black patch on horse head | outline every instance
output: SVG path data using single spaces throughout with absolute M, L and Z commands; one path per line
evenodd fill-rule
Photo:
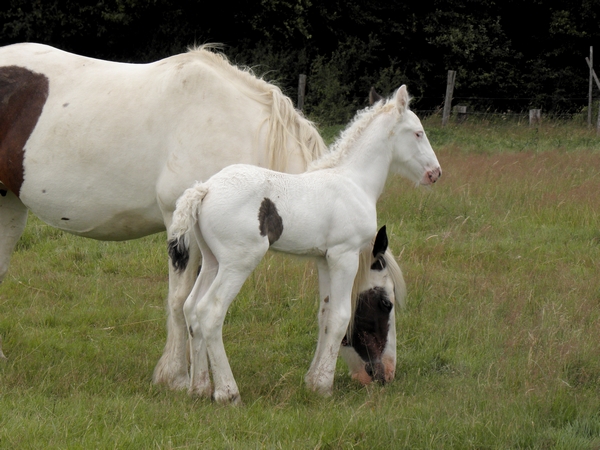
M 6 196 L 8 191 L 4 190 L 0 190 L 0 196 L 4 197 Z
M 376 271 L 380 271 L 384 270 L 387 266 L 387 264 L 385 260 L 381 255 L 376 261 L 372 263 L 370 269 Z
M 372 254 L 375 260 L 371 266 L 371 270 L 380 271 L 384 270 L 386 268 L 387 264 L 383 256 L 388 248 L 388 240 L 387 236 L 386 227 L 384 224 L 380 229 L 377 234 L 373 245 Z
M 182 272 L 186 269 L 189 259 L 189 250 L 184 244 L 183 239 L 171 239 L 168 243 L 168 252 L 171 262 L 173 266 L 177 272 Z
M 283 231 L 283 222 L 281 217 L 278 213 L 276 206 L 269 198 L 264 198 L 261 204 L 258 215 L 259 224 L 259 228 L 261 236 L 268 236 L 269 244 L 270 246 L 279 239 Z
M 49 93 L 49 79 L 44 75 L 19 66 L 2 66 L 0 70 L 0 179 L 5 186 L 18 196 L 24 179 L 24 170 L 23 163 L 25 151 L 25 145 L 38 122 Z
M 384 289 L 380 287 L 375 287 L 360 294 L 358 300 L 353 323 L 351 339 L 343 338 L 342 345 L 351 345 L 364 362 L 370 365 L 369 367 L 383 367 L 381 364 L 381 356 L 386 346 L 389 329 L 389 320 L 393 305 Z M 372 376 L 379 381 L 384 381 L 384 375 L 378 368 Z

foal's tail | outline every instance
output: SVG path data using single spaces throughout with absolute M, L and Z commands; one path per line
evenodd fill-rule
M 202 202 L 208 191 L 207 185 L 197 182 L 194 186 L 186 190 L 177 201 L 171 225 L 169 231 L 168 252 L 172 263 L 175 269 L 180 272 L 186 269 L 189 258 L 190 235 L 198 221 L 199 215 L 199 209 Z

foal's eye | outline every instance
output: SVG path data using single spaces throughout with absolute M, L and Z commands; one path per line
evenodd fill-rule
M 421 138 L 422 138 L 424 134 L 423 131 L 420 131 L 415 133 L 416 137 L 420 139 Z

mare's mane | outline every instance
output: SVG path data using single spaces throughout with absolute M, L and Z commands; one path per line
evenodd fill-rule
M 193 60 L 200 60 L 213 68 L 234 84 L 247 96 L 268 108 L 270 112 L 267 129 L 267 137 L 269 160 L 269 168 L 280 171 L 286 171 L 287 165 L 287 152 L 281 150 L 287 148 L 288 139 L 292 140 L 299 148 L 306 166 L 323 155 L 327 148 L 314 124 L 303 116 L 299 111 L 295 109 L 291 100 L 283 94 L 279 87 L 256 76 L 251 68 L 232 65 L 223 53 L 213 51 L 221 46 L 214 44 L 206 44 L 188 49 L 188 53 L 181 55 L 181 57 Z

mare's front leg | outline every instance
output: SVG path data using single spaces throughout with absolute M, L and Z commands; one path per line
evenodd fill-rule
M 329 300 L 326 308 L 320 310 L 321 316 L 319 322 L 319 339 L 315 355 L 305 379 L 309 388 L 323 395 L 331 395 L 333 387 L 335 368 L 340 346 L 347 329 L 351 315 L 351 295 L 353 283 L 358 267 L 358 252 L 336 252 L 335 249 L 330 249 L 327 254 L 327 265 L 330 282 Z M 326 271 L 319 269 L 320 277 Z
M 157 384 L 164 384 L 172 389 L 188 389 L 189 383 L 187 352 L 188 346 L 187 338 L 188 332 L 183 311 L 183 306 L 195 283 L 200 262 L 200 252 L 197 245 L 190 245 L 189 252 L 189 260 L 185 269 L 181 273 L 175 270 L 169 260 L 169 289 L 167 303 L 167 341 L 162 355 L 154 371 L 153 382 Z
M 16 244 L 25 229 L 28 212 L 26 208 L 17 196 L 0 184 L 0 282 L 3 280 L 8 270 L 10 259 Z M 5 359 L 1 346 L 1 336 L 0 339 L 0 359 Z

